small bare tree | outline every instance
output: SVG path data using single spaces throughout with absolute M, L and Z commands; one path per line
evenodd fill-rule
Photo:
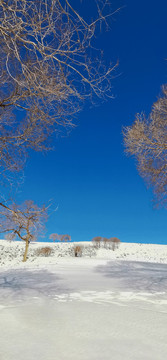
M 65 235 L 59 235 L 55 233 L 54 233 L 50 235 L 49 239 L 53 240 L 54 241 L 58 240 L 59 241 L 65 241 L 66 242 L 71 241 L 71 236 L 67 234 Z
M 103 240 L 104 248 L 108 248 L 107 247 L 109 243 L 109 239 L 105 237 L 103 237 Z
M 162 89 L 162 94 L 160 98 L 153 104 L 152 110 L 149 116 L 147 117 L 143 114 L 137 114 L 135 121 L 132 125 L 124 129 L 124 137 L 126 152 L 129 155 L 133 155 L 137 161 L 137 165 L 140 175 L 145 179 L 147 183 L 153 190 L 158 204 L 165 204 L 167 200 L 167 84 Z
M 96 248 L 100 248 L 103 238 L 99 236 L 95 237 L 92 239 L 92 241 L 94 244 Z
M 24 263 L 27 259 L 27 255 L 30 242 L 36 239 L 37 233 L 42 230 L 43 230 L 44 226 L 44 221 L 46 221 L 47 215 L 47 210 L 44 205 L 41 209 L 31 201 L 27 201 L 18 207 L 14 202 L 11 206 L 7 206 L 0 202 L 1 209 L 0 214 L 0 232 L 7 233 L 9 234 L 9 240 L 18 238 L 25 241 L 25 250 L 23 258 Z
M 112 249 L 113 251 L 119 247 L 120 243 L 120 239 L 119 239 L 116 237 L 110 237 L 112 238 L 108 239 L 110 245 L 109 245 Z

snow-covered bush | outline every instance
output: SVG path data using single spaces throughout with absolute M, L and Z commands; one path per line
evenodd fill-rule
M 85 247 L 84 245 L 82 252 L 82 256 L 87 257 L 92 257 L 96 256 L 97 252 L 97 248 L 94 246 L 90 245 L 86 245 Z

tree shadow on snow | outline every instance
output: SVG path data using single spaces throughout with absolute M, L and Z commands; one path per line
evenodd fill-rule
M 162 292 L 166 291 L 167 287 L 167 264 L 148 263 L 144 262 L 124 261 L 117 262 L 109 261 L 104 265 L 100 265 L 96 267 L 96 272 L 98 272 L 105 276 L 110 278 L 114 280 L 114 285 L 118 285 L 122 287 L 127 290 L 153 292 Z
M 26 298 L 28 301 L 28 298 L 43 297 L 50 296 L 51 298 L 55 295 L 63 293 L 68 291 L 65 285 L 61 283 L 62 278 L 53 273 L 52 273 L 47 270 L 34 270 L 36 271 L 28 270 L 19 269 L 15 270 L 9 270 L 4 272 L 0 274 L 0 299 L 2 300 L 6 298 L 10 299 L 13 298 L 22 299 Z

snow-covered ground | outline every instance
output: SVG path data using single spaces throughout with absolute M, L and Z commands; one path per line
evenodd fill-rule
M 167 317 L 167 246 L 161 245 L 128 244 L 122 243 L 119 249 L 114 251 L 104 249 L 94 250 L 90 243 L 77 244 L 83 246 L 83 256 L 75 259 L 73 248 L 75 244 L 63 244 L 37 243 L 30 245 L 29 258 L 26 264 L 21 262 L 25 243 L 17 242 L 0 241 L 0 360 L 129 360 L 163 360 L 167 358 L 167 343 L 166 339 Z M 37 249 L 47 246 L 53 247 L 53 252 L 49 257 L 37 256 Z
M 122 243 L 117 250 L 113 251 L 110 249 L 105 249 L 102 244 L 100 249 L 95 249 L 91 242 L 67 243 L 42 243 L 36 242 L 30 244 L 28 255 L 28 259 L 25 267 L 31 267 L 33 262 L 33 266 L 38 266 L 49 264 L 55 264 L 61 262 L 61 258 L 68 262 L 75 262 L 74 255 L 74 249 L 76 245 L 81 246 L 83 255 L 79 262 L 85 261 L 85 259 L 91 258 L 91 263 L 95 259 L 111 260 L 140 261 L 145 262 L 162 263 L 167 264 L 167 245 L 146 244 L 128 243 Z M 0 240 L 0 266 L 4 266 L 6 268 L 12 266 L 23 267 L 22 259 L 25 246 L 25 242 L 10 241 L 4 240 Z M 38 250 L 45 247 L 49 247 L 53 250 L 51 256 L 47 257 L 37 255 Z

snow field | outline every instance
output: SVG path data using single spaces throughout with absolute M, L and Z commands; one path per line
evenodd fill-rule
M 166 246 L 156 245 L 122 244 L 117 251 L 101 249 L 90 257 L 90 251 L 86 251 L 83 257 L 75 258 L 72 250 L 73 244 L 33 244 L 30 248 L 29 258 L 26 264 L 21 262 L 24 247 L 22 243 L 7 243 L 1 240 L 1 259 L 3 263 L 0 270 L 0 360 L 133 360 L 163 360 L 167 358 L 167 343 L 166 338 L 167 316 L 167 268 L 165 256 L 167 253 Z M 38 247 L 47 246 L 54 247 L 54 254 L 49 257 L 34 257 L 34 252 Z

